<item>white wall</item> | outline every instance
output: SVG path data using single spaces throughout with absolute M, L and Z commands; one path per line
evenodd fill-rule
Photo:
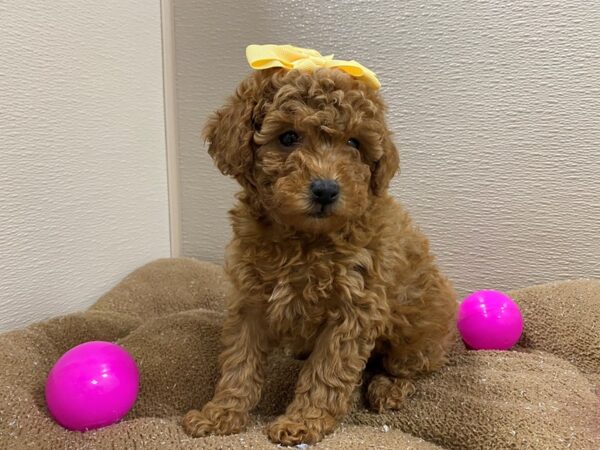
M 402 152 L 402 173 L 392 187 L 393 194 L 404 203 L 429 235 L 441 264 L 454 280 L 461 294 L 483 287 L 506 289 L 555 279 L 600 276 L 600 3 L 581 0 L 508 2 L 360 0 L 304 1 L 271 0 L 198 2 L 175 0 L 181 184 L 182 190 L 183 247 L 185 254 L 220 260 L 230 234 L 226 217 L 236 186 L 216 171 L 199 138 L 202 121 L 231 93 L 248 70 L 243 51 L 248 43 L 286 43 L 315 48 L 343 59 L 356 59 L 379 74 L 390 109 L 390 122 Z
M 32 321 L 84 308 L 131 270 L 152 259 L 170 255 L 163 110 L 160 12 L 159 1 L 132 0 L 86 1 L 7 0 L 0 3 L 0 226 L 0 330 L 12 329 Z

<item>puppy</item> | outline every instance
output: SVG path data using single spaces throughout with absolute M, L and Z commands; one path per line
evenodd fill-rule
M 308 355 L 297 380 L 295 396 L 285 413 L 267 426 L 266 433 L 273 442 L 289 445 L 316 443 L 332 430 L 349 410 L 351 395 L 360 382 L 368 359 L 377 358 L 382 371 L 371 379 L 365 394 L 373 410 L 396 409 L 414 389 L 412 378 L 440 368 L 452 340 L 456 302 L 452 286 L 437 268 L 424 235 L 413 225 L 406 211 L 388 194 L 388 185 L 399 167 L 399 156 L 384 117 L 384 104 L 376 89 L 336 68 L 322 68 L 312 71 L 273 68 L 254 72 L 241 82 L 234 96 L 210 118 L 204 130 L 210 153 L 221 173 L 236 178 L 242 189 L 230 214 L 234 234 L 226 255 L 226 271 L 233 285 L 222 335 L 224 350 L 220 357 L 221 376 L 212 399 L 200 410 L 189 411 L 182 422 L 187 433 L 193 436 L 234 434 L 246 428 L 250 411 L 260 399 L 267 357 L 276 345 L 282 345 L 296 353 Z

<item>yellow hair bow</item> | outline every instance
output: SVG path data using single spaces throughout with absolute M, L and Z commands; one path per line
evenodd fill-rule
M 296 69 L 312 71 L 318 68 L 337 68 L 349 74 L 355 78 L 364 81 L 371 87 L 375 89 L 379 89 L 381 85 L 374 73 L 354 60 L 350 61 L 334 60 L 332 55 L 322 56 L 319 52 L 315 50 L 296 47 L 289 45 L 249 45 L 246 49 L 246 55 L 248 62 L 253 69 L 258 70 L 262 70 L 275 67 L 280 67 L 288 69 Z

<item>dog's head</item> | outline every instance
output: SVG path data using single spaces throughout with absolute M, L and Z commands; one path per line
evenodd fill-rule
M 205 137 L 210 144 L 209 151 L 221 172 L 234 177 L 250 196 L 255 196 L 264 210 L 274 222 L 289 225 L 299 230 L 316 233 L 326 233 L 340 228 L 349 220 L 363 215 L 374 198 L 383 194 L 399 165 L 399 157 L 384 119 L 384 104 L 377 91 L 337 69 L 320 69 L 313 72 L 271 69 L 252 73 L 240 84 L 235 95 L 209 119 L 204 131 Z

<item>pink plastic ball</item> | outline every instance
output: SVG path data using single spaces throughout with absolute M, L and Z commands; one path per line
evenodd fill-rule
M 136 400 L 139 387 L 139 373 L 134 358 L 121 347 L 113 343 L 101 341 L 93 341 L 78 345 L 62 355 L 52 368 L 47 379 L 45 393 L 48 410 L 54 419 L 65 428 L 77 431 L 91 430 L 112 424 L 119 421 L 129 412 Z
M 523 328 L 523 320 L 518 305 L 508 296 L 502 292 L 491 290 L 482 290 L 474 293 L 465 298 L 459 308 L 457 320 L 458 329 L 465 343 L 474 350 L 507 350 L 511 348 L 519 341 Z

